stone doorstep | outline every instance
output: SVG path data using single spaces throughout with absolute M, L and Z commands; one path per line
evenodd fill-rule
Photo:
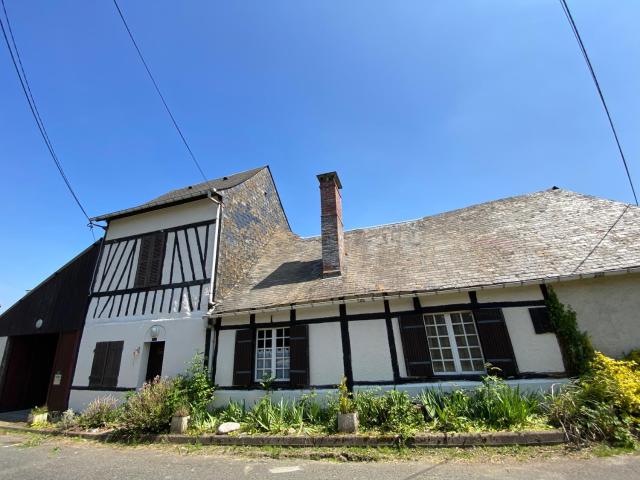
M 398 444 L 398 436 L 335 435 L 319 436 L 280 436 L 258 435 L 205 435 L 197 436 L 173 434 L 147 434 L 137 437 L 141 440 L 160 443 L 213 445 L 224 446 L 271 446 L 294 447 L 373 447 L 394 446 Z M 434 434 L 419 435 L 406 441 L 406 445 L 412 447 L 459 447 L 525 445 L 550 445 L 566 443 L 565 434 L 560 430 L 546 430 L 540 431 L 506 432 Z M 7 430 L 14 431 L 82 438 L 105 442 L 112 440 L 112 432 L 63 432 L 12 425 L 0 421 L 0 428 Z

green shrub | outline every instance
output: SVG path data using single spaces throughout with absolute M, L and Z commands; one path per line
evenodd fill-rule
M 304 410 L 304 406 L 300 403 L 295 401 L 291 402 L 283 399 L 276 403 L 273 402 L 270 396 L 265 396 L 249 411 L 246 414 L 245 421 L 247 425 L 247 429 L 252 432 L 259 432 L 275 434 L 292 432 L 301 433 L 305 431 Z
M 634 365 L 631 367 L 639 371 L 640 367 L 640 349 L 636 349 L 632 350 L 623 357 L 623 360 L 634 362 Z
M 419 406 L 415 404 L 405 391 L 390 390 L 381 395 L 379 391 L 373 390 L 369 390 L 354 394 L 354 404 L 359 416 L 360 425 L 366 430 L 377 430 L 384 433 L 394 433 L 402 435 L 407 435 L 424 426 L 424 418 Z
M 440 390 L 431 389 L 422 391 L 418 398 L 422 405 L 426 421 L 430 423 L 430 427 L 435 430 L 442 431 L 454 431 L 459 432 L 471 430 L 472 422 L 467 418 L 469 398 L 468 394 L 463 390 L 456 390 L 450 393 L 445 393 Z
M 218 415 L 221 423 L 224 422 L 235 422 L 240 423 L 245 420 L 246 412 L 244 404 L 238 402 L 230 401 L 228 405 L 222 410 L 220 410 Z
M 556 334 L 562 353 L 566 371 L 571 376 L 578 376 L 588 372 L 590 363 L 594 356 L 595 352 L 589 336 L 586 332 L 579 330 L 575 311 L 570 307 L 565 307 L 558 299 L 557 295 L 551 287 L 548 287 L 548 297 L 546 303 L 552 324 Z
M 575 442 L 605 440 L 615 445 L 624 446 L 634 446 L 634 438 L 631 432 L 640 422 L 640 371 L 636 370 L 634 362 L 613 360 L 596 351 L 590 371 L 582 376 L 579 380 L 557 392 L 553 392 L 547 397 L 546 404 L 551 423 L 563 428 L 569 438 Z
M 355 408 L 353 400 L 353 394 L 349 390 L 347 384 L 347 378 L 343 377 L 341 382 L 338 386 L 339 398 L 339 413 L 344 414 L 353 413 Z
M 215 387 L 211 380 L 208 370 L 204 365 L 202 355 L 196 355 L 191 361 L 187 370 L 184 374 L 178 375 L 174 380 L 174 385 L 173 394 L 175 398 L 171 401 L 177 405 L 184 404 L 188 404 L 192 415 L 196 416 L 201 413 L 207 412 L 210 405 L 214 398 Z
M 79 418 L 75 414 L 74 409 L 68 409 L 62 413 L 58 422 L 57 427 L 62 430 L 68 430 L 76 426 L 78 423 Z
M 175 380 L 162 379 L 158 377 L 151 382 L 146 383 L 137 391 L 128 396 L 121 414 L 122 430 L 129 433 L 160 433 L 168 430 L 172 417 L 178 406 L 176 402 L 181 398 Z
M 118 403 L 117 399 L 112 396 L 106 396 L 97 398 L 90 402 L 77 420 L 79 426 L 86 429 L 97 428 L 102 428 L 112 426 L 118 421 L 119 415 Z

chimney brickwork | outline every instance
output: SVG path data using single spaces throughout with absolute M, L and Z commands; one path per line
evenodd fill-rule
M 340 190 L 342 187 L 336 171 L 317 175 L 320 184 L 321 206 L 321 231 L 323 275 L 327 276 L 334 275 L 341 275 L 344 262 L 344 239 L 342 213 L 342 203 Z

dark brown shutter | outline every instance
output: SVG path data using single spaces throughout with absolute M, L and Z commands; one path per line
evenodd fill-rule
M 309 350 L 308 325 L 292 325 L 290 328 L 290 382 L 292 386 L 303 387 L 309 385 Z
M 141 238 L 139 255 L 135 281 L 134 285 L 136 288 L 140 287 L 155 286 L 160 284 L 162 275 L 162 271 L 165 243 L 165 232 L 156 232 L 151 234 L 145 235 Z
M 529 308 L 529 312 L 531 317 L 534 329 L 536 334 L 551 333 L 554 331 L 552 323 L 550 318 L 548 309 L 545 306 L 540 308 Z
M 102 384 L 103 387 L 116 387 L 118 382 L 119 373 L 123 348 L 124 342 L 122 341 L 117 341 L 115 342 L 109 342 L 108 347 Z
M 103 381 L 103 377 L 107 356 L 109 342 L 97 342 L 95 347 L 89 382 L 89 387 L 101 386 Z
M 234 359 L 234 367 L 233 384 L 237 386 L 249 386 L 252 382 L 253 346 L 253 329 L 240 329 L 236 331 Z
M 478 309 L 473 312 L 475 319 L 485 361 L 495 367 L 500 369 L 499 376 L 506 377 L 517 375 L 517 366 L 505 320 L 501 309 Z
M 400 316 L 399 320 L 400 334 L 402 342 L 405 364 L 408 377 L 433 377 L 433 371 L 428 346 L 426 331 L 423 318 L 421 314 L 409 314 Z

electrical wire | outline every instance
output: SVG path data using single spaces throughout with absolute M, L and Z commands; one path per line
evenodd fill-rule
M 566 0 L 559 0 L 568 21 L 575 37 L 588 68 L 598 93 L 600 99 L 605 111 L 623 163 L 625 170 L 633 195 L 636 205 L 638 205 L 638 199 L 627 162 L 616 130 L 598 80 L 581 37 Z
M 142 63 L 145 69 L 173 124 L 188 152 L 193 162 L 204 180 L 207 185 L 209 181 L 206 176 L 184 135 L 169 107 L 160 89 L 158 84 L 153 75 L 134 37 L 132 32 L 117 1 L 118 0 L 113 0 L 114 4 L 119 16 L 122 21 Z M 213 187 L 212 190 L 216 191 Z
M 46 130 L 45 126 L 32 93 L 13 33 L 10 21 L 4 0 L 1 0 L 4 15 L 6 23 L 6 28 L 0 15 L 0 27 L 8 50 L 22 89 L 39 131 L 52 158 L 57 169 L 74 200 L 86 218 L 91 232 L 95 239 L 93 228 L 94 225 L 74 190 L 61 164 Z

